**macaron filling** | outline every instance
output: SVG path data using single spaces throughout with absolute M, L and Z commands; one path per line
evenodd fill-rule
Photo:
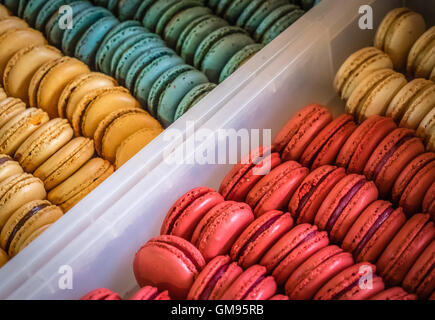
M 231 262 L 228 263 L 223 265 L 219 267 L 210 280 L 209 280 L 204 289 L 199 296 L 198 300 L 208 300 L 211 294 L 217 283 L 225 273 L 229 267 L 229 266 Z
M 172 242 L 170 243 L 157 239 L 158 240 L 154 240 L 153 243 L 161 243 L 172 246 L 179 250 L 193 263 L 197 270 L 201 270 L 202 268 L 200 264 L 190 252 L 185 248 L 181 246 L 177 243 Z
M 254 290 L 256 286 L 260 284 L 266 277 L 263 275 L 262 275 L 252 284 L 244 294 L 241 299 L 241 300 L 245 300 L 248 295 Z

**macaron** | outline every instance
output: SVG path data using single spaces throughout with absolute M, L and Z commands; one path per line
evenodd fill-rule
M 361 123 L 349 137 L 343 145 L 338 154 L 335 163 L 339 166 L 345 168 L 347 173 L 362 173 L 369 158 L 379 143 L 390 133 L 397 127 L 391 118 L 378 116 L 377 114 L 369 117 Z
M 416 95 L 412 99 L 414 100 L 407 107 L 406 111 L 403 116 L 400 122 L 399 126 L 413 129 L 417 129 L 422 121 L 428 113 L 435 109 L 435 84 L 431 83 L 431 84 L 424 88 Z
M 283 32 L 295 22 L 306 12 L 299 9 L 295 9 L 281 17 L 268 28 L 263 35 L 261 43 L 265 45 L 269 43 L 279 35 Z
M 117 7 L 118 16 L 121 21 L 129 20 L 133 20 L 134 16 L 140 5 L 142 1 L 140 0 L 119 0 L 121 1 L 116 1 L 118 2 Z
M 334 245 L 330 245 L 321 249 L 312 255 L 299 266 L 289 277 L 285 284 L 285 293 L 293 300 L 309 300 L 313 298 L 318 290 L 331 279 L 343 270 L 353 265 L 353 260 L 351 254 L 346 252 Z
M 0 5 L 0 17 L 1 19 L 6 18 L 10 16 L 11 16 L 12 12 L 5 6 L 1 4 Z
M 198 275 L 190 289 L 186 299 L 190 300 L 219 300 L 228 288 L 243 271 L 241 267 L 237 263 L 232 261 L 229 256 L 217 256 L 209 262 L 207 264 Z
M 376 264 L 379 273 L 383 278 L 386 283 L 390 286 L 394 286 L 400 284 L 404 279 L 406 275 L 418 258 L 428 245 L 432 242 L 435 237 L 435 230 L 434 223 L 430 221 L 430 216 L 427 214 L 415 214 L 405 223 L 380 256 Z
M 73 136 L 73 130 L 66 119 L 56 118 L 45 123 L 31 134 L 18 148 L 14 155 L 15 160 L 17 160 L 26 172 L 32 172 L 44 162 L 52 155 L 70 141 Z
M 17 17 L 11 16 L 0 20 L 0 35 L 1 35 L 7 32 L 7 31 L 23 29 L 29 28 L 29 25 L 23 20 Z
M 170 208 L 165 217 L 161 227 L 160 234 L 165 235 L 163 234 L 174 235 L 190 241 L 194 230 L 200 221 L 205 215 L 207 212 L 220 203 L 224 201 L 223 197 L 219 193 L 208 187 L 198 187 L 189 191 L 180 197 Z
M 197 85 L 192 88 L 183 98 L 178 105 L 177 109 L 176 109 L 174 117 L 174 122 L 200 101 L 211 91 L 216 87 L 216 84 L 208 82 Z
M 192 29 L 199 24 L 199 23 L 212 17 L 216 17 L 215 15 L 211 14 L 206 14 L 208 15 L 203 15 L 195 18 L 187 24 L 180 34 L 175 47 L 176 52 L 180 54 L 181 52 L 182 47 L 185 41 L 187 36 L 191 33 Z
M 378 198 L 378 191 L 375 185 L 372 181 L 368 181 L 364 176 L 355 174 L 349 174 L 341 179 L 332 189 L 326 197 L 320 207 L 315 217 L 314 222 L 321 230 L 326 230 L 329 234 L 331 241 L 335 243 L 341 243 L 348 231 L 365 208 Z
M 0 268 L 4 266 L 9 260 L 9 258 L 6 252 L 2 249 L 0 249 Z
M 374 47 L 366 47 L 355 52 L 348 57 L 340 67 L 335 76 L 333 84 L 335 91 L 339 94 L 342 99 L 347 100 L 355 89 L 363 79 L 370 75 L 375 71 L 381 69 L 393 69 L 393 64 L 391 58 L 386 54 L 380 50 Z
M 153 1 L 153 3 L 149 5 L 142 20 L 143 25 L 147 28 L 153 32 L 155 32 L 157 24 L 160 18 L 165 12 L 170 7 L 178 2 L 177 0 L 156 0 L 158 1 Z
M 224 201 L 215 206 L 207 212 L 197 225 L 194 231 L 190 242 L 197 247 L 204 257 L 207 262 L 219 255 L 227 254 L 230 250 L 232 245 L 247 226 L 255 219 L 251 209 L 247 204 L 240 202 L 228 201 Z
M 47 200 L 34 200 L 24 205 L 14 212 L 7 221 L 2 230 L 0 236 L 0 244 L 9 255 L 11 257 L 15 256 L 18 253 L 22 243 L 35 231 L 44 226 L 56 222 L 63 214 L 62 210 L 58 207 L 53 205 Z
M 161 292 L 155 287 L 149 286 L 145 286 L 137 291 L 133 296 L 128 299 L 131 300 L 171 300 L 171 299 L 167 290 L 165 290 Z
M 12 12 L 12 13 L 17 14 L 18 6 L 18 1 L 14 0 L 4 0 L 3 2 L 4 6 Z
M 395 181 L 401 172 L 412 159 L 424 152 L 424 147 L 420 139 L 414 136 L 414 131 L 406 128 L 397 128 L 388 134 L 380 143 L 373 152 L 366 164 L 363 172 L 366 177 L 375 182 L 381 196 L 385 196 L 389 194 Z
M 321 105 L 313 104 L 302 108 L 299 112 L 292 116 L 276 136 L 273 141 L 273 149 L 280 152 L 283 160 L 293 160 L 298 161 L 301 155 L 311 142 L 327 124 L 331 122 L 332 116 L 328 109 Z
M 356 124 L 353 120 L 352 116 L 343 114 L 332 121 L 323 128 L 307 147 L 300 157 L 300 163 L 305 166 L 314 169 L 320 166 L 334 163 L 341 148 L 356 128 Z
M 17 252 L 19 253 L 38 237 L 48 229 L 52 224 L 46 224 L 32 232 L 25 240 L 20 243 L 19 247 L 17 247 Z
M 43 200 L 47 195 L 41 180 L 26 173 L 20 173 L 10 177 L 0 183 L 0 229 L 2 229 L 11 215 L 18 209 L 25 204 L 33 200 Z
M 267 212 L 252 222 L 242 233 L 234 243 L 229 254 L 234 261 L 237 261 L 240 266 L 245 269 L 255 264 L 257 264 L 271 246 L 293 227 L 293 220 L 289 213 L 276 210 Z
M 384 290 L 385 286 L 381 278 L 375 275 L 376 267 L 370 263 L 362 262 L 347 268 L 335 276 L 330 280 L 321 288 L 319 290 L 314 297 L 314 300 L 367 300 Z
M 104 288 L 99 288 L 101 289 L 95 289 L 81 297 L 80 300 L 121 300 L 121 298 L 118 293 L 116 293 L 108 289 Z
M 268 0 L 264 1 L 260 1 L 260 5 L 254 10 L 252 14 L 248 14 L 248 18 L 242 27 L 250 33 L 253 34 L 263 20 L 272 12 L 277 8 L 288 4 L 288 1 L 284 0 Z M 241 13 L 243 14 L 248 11 L 249 6 Z
M 392 287 L 382 291 L 374 296 L 369 299 L 371 300 L 417 300 L 417 295 L 408 293 L 401 287 Z
M 28 108 L 23 111 L 11 119 L 0 128 L 0 153 L 11 155 L 13 155 L 18 148 L 32 133 L 49 120 L 48 114 L 40 109 L 32 108 Z
M 244 27 L 247 21 L 255 12 L 262 4 L 263 0 L 252 0 L 243 10 L 239 16 L 236 22 L 236 26 Z
M 40 178 L 43 182 L 46 190 L 49 191 L 65 180 L 75 172 L 91 158 L 94 154 L 94 146 L 92 140 L 82 137 L 78 137 L 73 139 L 66 144 L 37 168 L 33 173 L 34 176 Z
M 134 20 L 142 21 L 143 18 L 145 14 L 149 7 L 153 4 L 155 0 L 142 0 L 134 15 Z
M 24 102 L 17 98 L 4 98 L 4 99 L 0 101 L 0 128 L 4 126 L 7 122 L 22 112 L 26 109 L 26 105 Z
M 224 8 L 221 8 L 222 14 L 221 14 L 224 18 L 226 20 L 232 24 L 233 25 L 235 24 L 238 18 L 242 13 L 245 8 L 249 5 L 250 1 L 251 0 L 237 0 L 233 1 L 226 1 L 229 2 Z
M 75 0 L 49 0 L 47 1 L 42 1 L 44 2 L 42 6 L 38 12 L 36 14 L 36 18 L 33 26 L 38 30 L 43 31 L 45 31 L 45 27 L 48 22 L 53 15 L 57 12 L 62 5 L 71 4 Z
M 433 220 L 435 220 L 435 182 L 432 183 L 432 184 L 426 192 L 425 196 L 424 197 L 422 205 L 423 211 L 424 212 L 431 214 Z
M 266 253 L 261 259 L 259 264 L 265 266 L 269 272 L 275 279 L 278 285 L 283 285 L 292 273 L 305 261 L 311 256 L 329 244 L 329 239 L 327 233 L 324 231 L 318 231 L 318 227 L 304 223 L 295 226 L 278 240 Z
M 380 200 L 376 200 L 367 207 L 355 221 L 347 233 L 342 244 L 342 248 L 347 251 L 352 253 L 357 262 L 362 262 L 364 261 L 374 263 L 402 226 L 406 221 L 406 217 L 403 212 L 402 208 L 393 209 L 391 202 Z
M 87 162 L 77 171 L 67 179 L 50 191 L 47 196 L 47 199 L 53 203 L 61 207 L 61 208 L 65 213 L 100 184 L 109 176 L 113 173 L 114 169 L 109 162 L 100 158 L 93 158 Z
M 268 275 L 265 267 L 258 265 L 253 265 L 241 273 L 227 289 L 221 297 L 221 300 L 266 300 L 274 296 L 277 290 L 277 285 L 273 277 Z
M 344 169 L 329 165 L 325 165 L 317 168 L 309 173 L 302 182 L 292 196 L 288 207 L 289 211 L 297 223 L 313 223 L 315 216 L 326 197 L 332 189 L 345 175 Z
M 435 152 L 435 144 L 430 142 L 431 139 L 434 140 L 435 132 L 435 108 L 426 114 L 426 115 L 420 123 L 416 131 L 417 136 L 418 136 L 423 139 L 426 145 L 426 150 L 430 151 Z
M 390 56 L 393 62 L 394 68 L 397 70 L 404 70 L 406 66 L 406 62 L 408 54 L 412 46 L 419 36 L 425 32 L 426 26 L 424 19 L 419 13 L 414 12 L 407 8 L 404 7 L 391 10 L 383 19 L 376 32 L 374 42 L 374 46 L 382 50 Z
M 249 192 L 246 197 L 246 203 L 250 205 L 253 209 L 257 218 L 266 212 L 272 210 L 279 210 L 287 207 L 291 197 L 305 177 L 307 176 L 309 172 L 308 168 L 302 167 L 299 163 L 292 161 L 288 161 L 279 165 L 273 169 L 256 184 Z
M 22 167 L 20 166 L 18 162 L 14 161 L 10 156 L 4 154 L 0 154 L 0 183 L 10 177 L 14 175 L 22 173 L 23 171 Z
M 133 264 L 133 268 L 134 274 L 139 286 L 143 287 L 148 285 L 156 287 L 160 290 L 167 290 L 173 299 L 185 299 L 195 280 L 205 265 L 205 261 L 199 250 L 185 239 L 169 235 L 161 235 L 150 240 L 136 253 Z
M 420 77 L 428 79 L 435 68 L 435 62 L 433 57 L 435 50 L 435 46 L 433 41 L 435 38 L 435 28 L 433 25 L 419 37 L 412 46 L 407 59 L 407 73 L 414 76 L 416 78 Z
M 42 8 L 45 2 L 44 0 L 28 0 L 26 4 L 22 13 L 22 18 L 30 24 L 28 25 L 34 26 L 36 19 L 37 14 Z

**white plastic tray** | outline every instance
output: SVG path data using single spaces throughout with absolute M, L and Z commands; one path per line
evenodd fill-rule
M 169 145 L 161 135 L 132 159 L 27 248 L 0 270 L 0 298 L 19 299 L 77 299 L 90 290 L 100 287 L 108 287 L 126 297 L 137 288 L 132 269 L 134 254 L 149 238 L 158 234 L 161 222 L 168 209 L 177 198 L 191 188 L 202 185 L 218 188 L 220 181 L 232 165 L 168 165 L 163 161 L 164 147 Z M 343 113 L 343 104 L 332 89 L 332 79 L 339 66 L 348 55 L 363 46 L 371 45 L 376 27 L 384 15 L 393 8 L 403 5 L 403 0 L 325 0 L 305 15 L 229 78 L 172 126 L 184 131 L 185 121 L 195 119 L 196 131 L 206 127 L 216 133 L 218 129 L 271 128 L 274 135 L 295 111 L 308 103 L 317 102 L 328 105 L 335 114 Z M 405 4 L 422 13 L 429 25 L 435 22 L 435 7 L 432 0 L 413 0 Z M 373 9 L 375 29 L 371 30 L 359 30 L 358 25 L 358 7 L 369 3 Z M 66 265 L 73 271 L 73 290 L 59 288 L 59 281 L 62 276 L 58 269 Z M 211 134 L 208 140 L 196 144 L 197 150 L 207 144 L 217 142 L 217 136 Z M 188 136 L 182 147 L 192 142 L 193 136 Z

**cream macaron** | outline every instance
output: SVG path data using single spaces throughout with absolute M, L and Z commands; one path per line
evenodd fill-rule
M 11 119 L 22 112 L 26 109 L 26 104 L 21 100 L 17 98 L 9 97 L 0 101 L 0 129 L 4 125 Z
M 10 177 L 17 174 L 23 173 L 23 170 L 19 163 L 15 161 L 9 156 L 4 154 L 0 154 L 0 183 Z
M 426 149 L 429 151 L 435 152 L 434 138 L 435 136 L 435 108 L 434 108 L 430 111 L 429 111 L 420 123 L 418 127 L 416 132 L 418 137 L 420 137 L 425 141 L 426 145 Z M 429 141 L 432 139 L 432 142 Z
M 434 73 L 435 67 L 435 26 L 433 26 L 424 33 L 419 37 L 412 47 L 409 53 L 407 60 L 407 73 L 417 78 L 420 77 L 424 78 L 429 79 L 432 73 Z
M 1 20 L 0 21 L 0 35 L 10 30 L 15 30 L 29 28 L 29 25 L 23 20 L 17 17 L 11 16 L 8 17 Z

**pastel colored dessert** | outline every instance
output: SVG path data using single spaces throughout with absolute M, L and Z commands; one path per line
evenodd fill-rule
M 179 118 L 185 113 L 198 103 L 211 91 L 216 87 L 216 84 L 207 82 L 198 85 L 192 88 L 182 99 L 179 103 L 176 109 L 174 117 L 174 122 Z
M 322 287 L 335 276 L 345 269 L 353 265 L 353 260 L 351 254 L 346 252 L 334 245 L 330 245 L 319 250 L 306 260 L 295 270 L 293 272 L 285 283 L 285 291 L 291 300 L 311 300 L 319 290 Z
M 287 207 L 292 195 L 309 172 L 307 168 L 303 167 L 298 163 L 294 161 L 288 161 L 279 165 L 273 169 L 258 182 L 255 185 L 249 192 L 246 197 L 246 203 L 250 205 L 253 209 L 257 218 L 266 212 L 272 210 L 279 210 Z
M 330 238 L 332 242 L 341 243 L 348 231 L 365 208 L 378 198 L 378 191 L 375 185 L 372 181 L 368 181 L 364 176 L 355 174 L 349 174 L 340 180 L 328 194 L 321 205 L 315 217 L 314 223 L 318 226 L 320 230 L 326 230 L 329 234 Z
M 432 215 L 432 219 L 435 220 L 435 182 L 432 183 L 432 184 L 426 192 L 422 204 L 423 211 Z
M 149 286 L 144 286 L 144 287 L 138 290 L 133 296 L 128 299 L 131 300 L 171 300 L 171 299 L 167 290 L 165 290 L 161 292 L 155 287 Z
M 11 15 L 11 11 L 6 7 L 4 5 L 0 4 L 0 17 L 1 19 L 9 17 Z
M 427 214 L 415 214 L 405 223 L 383 252 L 376 263 L 377 269 L 379 273 L 387 284 L 391 286 L 397 285 L 401 283 L 412 266 L 427 246 L 432 242 L 435 237 L 435 230 L 434 223 L 430 221 L 430 216 Z
M 374 263 L 386 247 L 391 241 L 406 221 L 402 208 L 394 209 L 391 203 L 381 200 L 376 200 L 367 207 L 355 221 L 347 233 L 342 244 L 342 248 L 347 251 L 352 253 L 356 261 L 360 262 L 364 261 Z
M 419 37 L 412 46 L 407 58 L 407 73 L 414 76 L 415 78 L 419 78 L 419 77 L 428 79 L 434 72 L 435 68 L 435 61 L 433 57 L 435 52 L 435 44 L 432 42 L 435 38 L 435 28 L 433 25 Z
M 97 289 L 93 290 L 80 298 L 80 300 L 121 300 L 121 298 L 118 293 L 116 293 L 108 289 L 104 288 L 99 288 L 101 289 Z
M 347 100 L 363 79 L 377 70 L 386 68 L 391 69 L 393 68 L 393 63 L 390 57 L 380 50 L 374 47 L 367 47 L 357 51 L 349 56 L 340 67 L 335 76 L 333 85 L 335 90 L 340 96 L 342 99 Z
M 375 266 L 366 262 L 361 262 L 345 269 L 331 279 L 321 288 L 319 290 L 314 297 L 315 300 L 367 300 L 384 290 L 385 286 L 381 278 L 375 275 L 376 270 Z
M 4 266 L 9 260 L 9 258 L 6 252 L 2 249 L 0 249 L 0 268 Z
M 187 300 L 219 300 L 228 288 L 239 276 L 243 271 L 241 267 L 235 262 L 231 261 L 230 256 L 217 256 L 209 262 L 207 264 L 202 270 L 191 287 L 187 296 Z
M 174 235 L 190 241 L 194 230 L 200 221 L 205 215 L 207 212 L 220 203 L 224 201 L 223 197 L 214 190 L 207 187 L 198 187 L 189 191 L 180 197 L 172 206 L 167 213 L 161 227 L 160 233 L 163 234 Z
M 374 41 L 374 46 L 382 50 L 390 56 L 393 62 L 395 69 L 402 70 L 406 67 L 406 60 L 409 52 L 412 46 L 419 36 L 424 33 L 426 26 L 424 19 L 421 15 L 407 8 L 403 7 L 391 10 L 383 19 L 377 30 Z
M 33 26 L 38 30 L 43 31 L 45 31 L 45 27 L 48 22 L 53 15 L 58 11 L 59 7 L 65 4 L 69 4 L 74 2 L 71 0 L 50 0 L 46 1 L 40 1 L 44 3 L 38 12 L 36 12 L 36 18 Z
M 302 154 L 299 162 L 304 166 L 314 169 L 320 166 L 334 163 L 337 156 L 342 146 L 356 128 L 356 125 L 351 115 L 341 115 L 325 126 L 311 142 Z
M 317 168 L 308 174 L 294 193 L 289 203 L 289 211 L 297 223 L 313 223 L 314 218 L 325 198 L 336 184 L 346 175 L 344 169 L 329 165 L 325 165 Z
M 303 10 L 297 9 L 286 14 L 273 23 L 273 25 L 269 27 L 262 37 L 262 43 L 264 44 L 268 44 L 280 34 L 283 32 L 305 13 Z
M 28 28 L 29 26 L 25 21 L 17 17 L 11 16 L 6 18 L 5 18 L 0 21 L 0 34 L 3 34 L 8 31 L 15 29 L 15 30 Z
M 4 126 L 7 122 L 22 112 L 26 109 L 26 104 L 22 101 L 20 99 L 14 98 L 10 98 L 6 97 L 0 101 L 0 128 Z
M 275 295 L 277 288 L 277 284 L 272 276 L 267 276 L 266 269 L 265 267 L 258 265 L 253 265 L 240 274 L 226 290 L 221 297 L 221 300 L 266 300 Z
M 396 129 L 396 125 L 390 118 L 374 115 L 369 117 L 359 125 L 346 141 L 340 150 L 335 161 L 336 165 L 345 168 L 347 173 L 362 173 L 369 158 L 379 143 L 392 131 Z
M 435 133 L 435 108 L 434 108 L 429 112 L 428 112 L 419 125 L 416 132 L 417 136 L 421 137 L 424 141 L 426 146 L 426 150 L 429 151 L 435 152 L 435 145 L 434 141 Z
M 194 230 L 191 241 L 199 250 L 203 255 L 205 260 L 209 261 L 216 256 L 228 253 L 233 244 L 239 236 L 254 219 L 254 216 L 251 209 L 247 204 L 240 202 L 228 201 L 224 201 L 210 209 L 200 221 Z
M 273 210 L 265 213 L 251 223 L 242 233 L 234 243 L 229 254 L 234 261 L 237 261 L 240 266 L 245 269 L 253 265 L 258 263 L 271 246 L 293 227 L 293 220 L 289 213 L 285 213 L 277 210 Z
M 369 299 L 371 300 L 417 300 L 417 295 L 408 293 L 401 287 L 392 287 L 382 291 L 374 296 Z
M 400 173 L 411 160 L 420 154 L 424 152 L 424 147 L 420 139 L 414 136 L 414 131 L 406 128 L 397 128 L 388 134 L 375 149 L 367 162 L 363 172 L 367 178 L 375 182 L 381 196 L 385 196 L 389 194 L 396 180 Z
M 45 1 L 41 0 L 28 0 L 26 5 L 24 7 L 22 11 L 22 16 L 24 20 L 28 22 L 31 26 L 34 26 L 37 14 L 42 8 Z
M 122 21 L 127 20 L 132 20 L 140 5 L 143 1 L 139 0 L 120 0 L 122 1 L 117 1 L 117 7 L 119 19 Z
M 205 265 L 205 261 L 199 250 L 186 240 L 175 236 L 167 235 L 163 235 L 151 239 L 136 253 L 133 264 L 133 268 L 134 274 L 139 286 L 143 287 L 148 285 L 156 287 L 160 290 L 167 290 L 172 298 L 177 299 L 185 299 L 188 293 L 195 280 Z
M 0 154 L 0 183 L 10 177 L 14 175 L 22 173 L 23 171 L 22 167 L 20 166 L 18 162 L 14 161 L 10 156 L 4 154 Z
M 265 266 L 275 279 L 279 285 L 283 285 L 292 273 L 306 260 L 315 253 L 325 247 L 329 245 L 329 239 L 327 233 L 323 231 L 318 231 L 317 227 L 313 225 L 303 223 L 295 226 L 278 240 L 266 253 L 261 260 L 259 264 Z

